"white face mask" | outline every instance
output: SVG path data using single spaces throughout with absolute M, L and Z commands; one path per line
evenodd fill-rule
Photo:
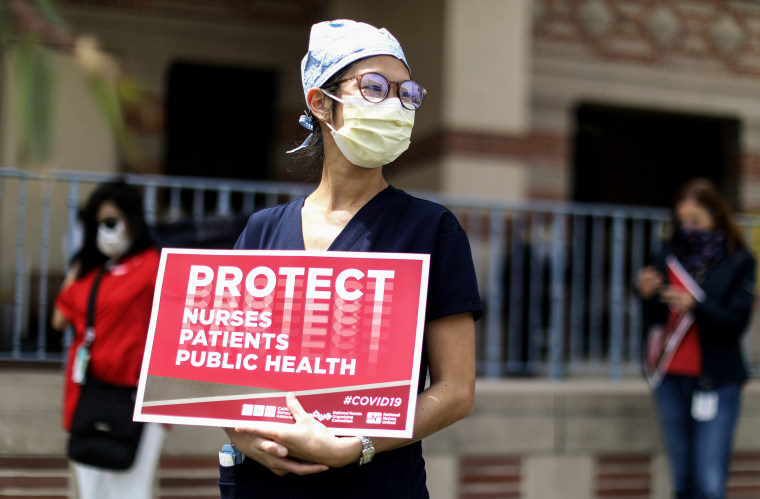
M 123 220 L 118 220 L 112 228 L 106 224 L 102 223 L 98 225 L 96 244 L 99 251 L 112 260 L 116 260 L 127 252 L 131 244 L 131 239 L 127 234 L 126 225 Z
M 345 157 L 353 164 L 366 168 L 374 168 L 388 164 L 400 156 L 409 146 L 415 115 L 414 111 L 404 108 L 398 98 L 388 98 L 378 103 L 370 103 L 362 97 L 348 95 L 341 99 L 331 96 L 330 97 L 343 103 L 343 125 L 338 131 L 328 124 L 336 144 Z

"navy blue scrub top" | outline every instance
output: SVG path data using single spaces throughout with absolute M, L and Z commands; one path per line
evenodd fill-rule
M 348 251 L 422 253 L 431 255 L 426 318 L 427 322 L 446 316 L 464 312 L 472 312 L 476 321 L 483 313 L 469 244 L 466 234 L 452 213 L 438 204 L 413 197 L 405 192 L 390 186 L 379 193 L 357 212 L 327 250 Z M 301 218 L 304 197 L 290 203 L 262 210 L 252 215 L 236 244 L 235 249 L 270 249 L 303 250 L 304 246 Z
M 438 204 L 413 197 L 402 191 L 390 186 L 379 193 L 357 212 L 328 249 L 336 251 L 350 251 L 420 253 L 431 255 L 426 312 L 426 322 L 460 313 L 471 312 L 476 321 L 483 313 L 469 243 L 464 231 L 452 213 Z M 309 476 L 288 475 L 280 477 L 247 458 L 238 470 L 224 470 L 220 482 L 234 483 L 241 497 L 318 498 L 426 498 L 425 472 L 420 441 L 402 448 L 378 454 L 372 462 L 364 466 L 349 466 Z M 265 209 L 253 214 L 236 244 L 235 249 L 265 249 L 304 250 L 301 214 L 305 197 L 286 204 Z M 423 354 L 418 391 L 423 389 L 427 374 L 427 357 Z

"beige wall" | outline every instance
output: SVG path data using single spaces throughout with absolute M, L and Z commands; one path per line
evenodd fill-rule
M 446 0 L 445 7 L 443 54 L 445 90 L 441 129 L 448 131 L 461 131 L 492 134 L 520 135 L 530 131 L 530 10 L 531 2 L 527 0 L 504 1 L 496 0 Z M 528 165 L 509 159 L 454 151 L 446 155 L 438 166 L 440 175 L 439 190 L 448 194 L 477 197 L 482 200 L 501 201 L 524 199 L 529 192 Z
M 94 101 L 84 77 L 71 57 L 55 52 L 49 52 L 49 61 L 55 74 L 52 115 L 50 157 L 43 165 L 19 165 L 17 161 L 17 139 L 14 124 L 18 119 L 12 96 L 15 91 L 15 83 L 9 58 L 4 60 L 6 77 L 2 89 L 2 121 L 0 143 L 3 166 L 20 166 L 44 176 L 47 170 L 63 170 L 116 172 L 118 157 L 115 143 L 104 117 Z M 17 232 L 20 202 L 24 202 L 25 209 L 23 249 L 23 292 L 26 297 L 36 285 L 35 279 L 42 253 L 43 197 L 48 186 L 45 181 L 28 181 L 24 187 L 15 179 L 3 179 L 0 221 L 4 236 L 0 239 L 0 276 L 0 299 L 10 302 L 16 281 L 15 268 L 19 259 Z M 64 267 L 66 254 L 63 245 L 64 234 L 68 227 L 68 189 L 58 186 L 50 190 L 57 202 L 50 209 L 49 262 L 54 274 Z M 84 186 L 80 189 L 79 201 L 84 201 L 92 187 Z M 4 322 L 8 320 L 9 308 L 4 307 L 0 312 Z M 24 314 L 37 312 L 25 309 Z
M 389 181 L 400 188 L 409 190 L 434 191 L 445 193 L 454 193 L 463 198 L 484 201 L 505 201 L 523 199 L 528 188 L 528 180 L 526 171 L 522 164 L 499 158 L 471 156 L 459 154 L 450 154 L 438 161 L 416 164 L 412 169 L 399 167 L 388 175 Z
M 347 0 L 333 0 L 327 4 L 325 18 L 352 18 L 388 28 L 402 44 L 416 79 L 430 90 L 425 105 L 417 116 L 413 138 L 416 143 L 450 130 L 488 131 L 498 133 L 522 133 L 529 122 L 530 72 L 529 0 L 422 0 L 415 2 L 388 0 L 382 9 Z M 159 19 L 122 10 L 66 6 L 62 10 L 64 15 L 79 32 L 93 35 L 146 85 L 161 106 L 168 71 L 174 61 L 234 65 L 274 71 L 278 76 L 280 117 L 298 133 L 297 119 L 304 106 L 300 81 L 300 62 L 308 44 L 308 27 L 293 26 L 235 25 L 176 19 Z M 66 85 L 67 102 L 74 112 L 65 112 L 67 123 L 56 122 L 62 145 L 70 145 L 58 163 L 72 169 L 115 169 L 113 145 L 100 139 L 106 128 L 92 130 L 92 123 L 81 118 L 88 96 Z M 514 183 L 516 164 L 507 164 L 505 173 L 495 173 L 493 166 L 482 167 L 483 160 L 473 160 L 472 168 L 467 169 L 468 157 L 451 159 L 431 158 L 432 169 L 420 167 L 427 174 L 413 173 L 416 180 L 410 183 L 427 190 L 441 188 L 448 193 L 470 193 L 471 189 L 460 182 L 463 177 L 485 185 L 496 174 L 500 179 L 487 185 L 500 185 L 502 177 L 511 179 L 506 190 L 494 194 L 511 198 L 523 195 L 525 188 Z M 281 178 L 291 178 L 292 159 L 283 153 L 292 145 L 293 137 L 287 136 L 272 144 L 276 174 Z M 163 136 L 140 137 L 140 145 L 157 166 L 162 164 Z M 110 164 L 97 154 L 82 154 L 87 149 L 81 142 L 87 139 L 109 150 Z M 9 134 L 6 130 L 2 137 L 5 145 Z M 3 147 L 3 154 L 9 154 L 8 147 Z
M 300 78 L 300 60 L 306 49 L 308 34 L 307 29 L 276 29 L 261 25 L 253 29 L 245 25 L 229 26 L 192 21 L 158 19 L 105 9 L 67 7 L 61 9 L 64 16 L 78 32 L 96 36 L 104 48 L 120 60 L 124 67 L 135 73 L 150 92 L 157 96 L 156 106 L 161 106 L 167 72 L 172 62 L 180 60 L 211 64 L 230 64 L 274 71 L 278 75 L 280 111 L 290 116 L 295 124 L 303 108 Z M 51 156 L 45 164 L 34 166 L 41 174 L 50 169 L 63 170 L 115 172 L 120 169 L 116 145 L 106 122 L 73 58 L 61 52 L 49 51 L 54 77 Z M 16 224 L 18 219 L 19 187 L 14 181 L 6 181 L 3 187 L 3 208 L 0 213 L 4 236 L 0 241 L 0 297 L 7 302 L 12 294 L 16 249 Z M 0 157 L 3 166 L 18 166 L 15 129 L 14 80 L 8 57 L 4 57 L 0 93 Z M 30 183 L 26 201 L 25 278 L 26 290 L 30 289 L 33 272 L 39 265 L 41 223 L 42 187 Z M 67 226 L 68 191 L 61 189 L 54 192 L 58 203 L 51 212 L 51 268 L 62 269 L 64 262 L 61 241 Z M 148 137 L 137 137 L 146 155 L 160 164 L 163 151 L 163 134 Z M 289 142 L 272 144 L 273 151 L 280 152 L 277 165 L 283 172 L 288 164 L 283 152 L 292 146 Z M 80 189 L 80 202 L 86 199 L 91 186 Z
M 331 19 L 346 18 L 368 23 L 378 27 L 385 27 L 397 38 L 402 47 L 413 74 L 413 78 L 421 83 L 429 91 L 424 105 L 416 115 L 413 140 L 418 140 L 437 131 L 441 124 L 441 109 L 445 99 L 445 83 L 442 79 L 442 68 L 444 28 L 445 2 L 441 0 L 388 0 L 383 2 L 383 8 L 377 8 L 376 4 L 360 2 L 353 0 L 332 0 L 326 18 Z
M 445 0 L 446 9 L 444 43 L 444 78 L 446 85 L 443 110 L 445 128 L 450 129 L 462 129 L 470 131 L 519 134 L 526 131 L 529 124 L 528 106 L 530 101 L 530 0 Z
M 332 1 L 329 17 L 345 17 L 365 21 L 378 26 L 387 26 L 403 46 L 415 77 L 430 91 L 425 104 L 418 113 L 412 143 L 449 130 L 519 134 L 525 132 L 530 123 L 528 112 L 530 99 L 530 0 L 428 0 L 417 2 L 394 0 L 385 3 L 384 10 L 347 0 Z M 477 157 L 466 154 L 454 154 L 415 164 L 412 168 L 392 172 L 391 181 L 405 189 L 428 190 L 492 200 L 521 199 L 527 193 L 525 165 L 502 159 Z
M 104 47 L 112 51 L 140 80 L 155 97 L 157 106 L 163 106 L 169 69 L 173 63 L 178 61 L 212 65 L 228 65 L 274 72 L 277 76 L 278 93 L 276 110 L 305 136 L 306 132 L 298 127 L 297 122 L 304 106 L 300 80 L 300 62 L 307 47 L 308 29 L 300 27 L 272 27 L 262 24 L 251 26 L 243 24 L 206 23 L 201 21 L 156 18 L 104 9 L 80 8 L 66 8 L 64 14 L 79 31 L 96 35 Z M 274 162 L 271 166 L 278 175 L 287 175 L 287 168 L 292 164 L 284 153 L 293 146 L 293 137 L 282 137 L 270 145 Z M 143 138 L 141 144 L 147 156 L 161 166 L 163 159 L 163 133 Z M 214 98 L 201 94 L 198 98 Z M 260 96 L 265 100 L 271 96 Z M 255 161 L 255 150 L 251 154 Z
M 438 499 L 458 499 L 462 491 L 460 459 L 468 456 L 491 457 L 519 457 L 519 483 L 509 485 L 518 489 L 520 499 L 587 499 L 594 496 L 598 457 L 612 455 L 651 456 L 649 484 L 652 499 L 668 499 L 668 470 L 663 454 L 659 431 L 648 386 L 640 377 L 615 382 L 598 379 L 570 379 L 558 382 L 539 380 L 479 380 L 476 388 L 475 407 L 471 417 L 423 440 L 431 497 Z M 0 409 L 0 457 L 64 456 L 66 436 L 60 425 L 62 376 L 54 369 L 5 368 L 0 373 L 0 399 L 4 401 Z M 210 466 L 202 473 L 213 474 L 213 458 L 222 444 L 226 442 L 224 434 L 217 428 L 176 425 L 168 435 L 163 450 L 163 456 L 207 456 Z M 756 430 L 760 421 L 760 385 L 752 380 L 744 390 L 744 401 L 735 441 L 735 452 L 760 453 L 760 437 Z M 757 477 L 744 476 L 743 481 L 753 484 Z M 481 473 L 494 472 L 484 468 Z
M 51 68 L 54 75 L 52 120 L 51 125 L 51 152 L 49 160 L 44 165 L 31 165 L 37 169 L 56 169 L 90 171 L 115 171 L 117 158 L 115 144 L 104 117 L 97 106 L 83 75 L 72 57 L 53 51 L 46 51 Z M 2 88 L 2 99 L 3 105 L 0 143 L 2 147 L 1 155 L 4 166 L 18 166 L 17 157 L 18 144 L 14 124 L 18 119 L 15 103 L 12 97 L 16 91 L 11 52 L 8 58 L 3 59 L 5 77 Z
M 527 190 L 525 169 L 523 165 L 505 159 L 457 155 L 448 155 L 441 164 L 443 175 L 442 191 L 482 201 L 503 201 L 518 200 L 524 198 Z
M 573 109 L 580 101 L 610 105 L 712 116 L 738 118 L 741 123 L 741 152 L 756 158 L 760 152 L 760 102 L 757 97 L 758 79 L 756 60 L 749 52 L 735 51 L 726 58 L 712 37 L 727 36 L 729 40 L 743 24 L 729 22 L 730 16 L 755 15 L 760 11 L 754 3 L 734 1 L 711 4 L 709 8 L 715 10 L 708 16 L 690 18 L 686 15 L 668 18 L 667 10 L 671 7 L 678 12 L 685 12 L 699 3 L 680 0 L 670 4 L 659 12 L 667 20 L 659 26 L 646 16 L 640 16 L 641 31 L 674 30 L 679 40 L 690 43 L 646 46 L 638 36 L 610 36 L 620 31 L 613 21 L 628 22 L 629 29 L 636 23 L 622 17 L 605 19 L 604 15 L 597 15 L 596 20 L 602 23 L 605 35 L 595 36 L 584 30 L 582 20 L 576 25 L 563 23 L 540 25 L 541 33 L 533 42 L 531 80 L 532 93 L 530 115 L 532 128 L 572 137 L 573 131 Z M 740 200 L 744 206 L 756 209 L 760 204 L 760 182 L 754 168 L 741 167 L 739 187 Z M 546 0 L 534 0 L 539 18 L 546 13 Z M 732 70 L 726 59 L 749 69 L 742 74 Z M 751 45 L 754 41 L 740 32 L 739 37 Z M 617 2 L 598 4 L 603 10 Z M 589 15 L 587 22 L 592 24 L 595 16 Z M 580 21 L 584 16 L 573 16 Z M 573 175 L 568 164 L 568 175 Z
M 53 57 L 56 82 L 54 97 L 54 106 L 52 127 L 54 131 L 49 167 L 55 169 L 85 171 L 115 172 L 119 170 L 117 148 L 109 126 L 103 114 L 98 106 L 82 73 L 72 57 L 56 53 Z
M 251 26 L 243 24 L 227 25 L 223 23 L 161 18 L 104 9 L 80 8 L 69 7 L 64 10 L 66 17 L 80 32 L 96 34 L 104 48 L 109 50 L 137 74 L 149 90 L 158 93 L 164 93 L 168 67 L 175 61 L 189 61 L 214 65 L 236 65 L 284 72 L 280 83 L 284 88 L 280 95 L 288 104 L 299 103 L 300 87 L 299 67 L 300 59 L 305 51 L 308 33 L 299 28 L 270 27 L 264 24 Z

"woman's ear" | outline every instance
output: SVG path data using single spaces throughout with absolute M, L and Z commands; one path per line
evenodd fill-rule
M 325 95 L 323 91 L 317 88 L 311 88 L 307 93 L 307 102 L 310 109 L 315 118 L 323 122 L 329 122 L 331 117 L 332 105 L 332 100 Z

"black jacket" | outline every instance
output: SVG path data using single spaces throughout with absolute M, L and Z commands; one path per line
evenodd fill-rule
M 714 386 L 729 383 L 743 383 L 748 377 L 741 346 L 741 339 L 748 326 L 753 306 L 755 287 L 755 259 L 746 251 L 741 249 L 728 254 L 716 264 L 706 275 L 701 285 L 706 297 L 702 302 L 698 302 L 693 310 L 697 325 L 702 355 L 702 367 L 704 378 Z M 644 318 L 651 324 L 662 323 L 667 319 L 668 307 L 656 296 L 651 299 L 643 301 Z M 665 274 L 664 254 L 656 266 Z

